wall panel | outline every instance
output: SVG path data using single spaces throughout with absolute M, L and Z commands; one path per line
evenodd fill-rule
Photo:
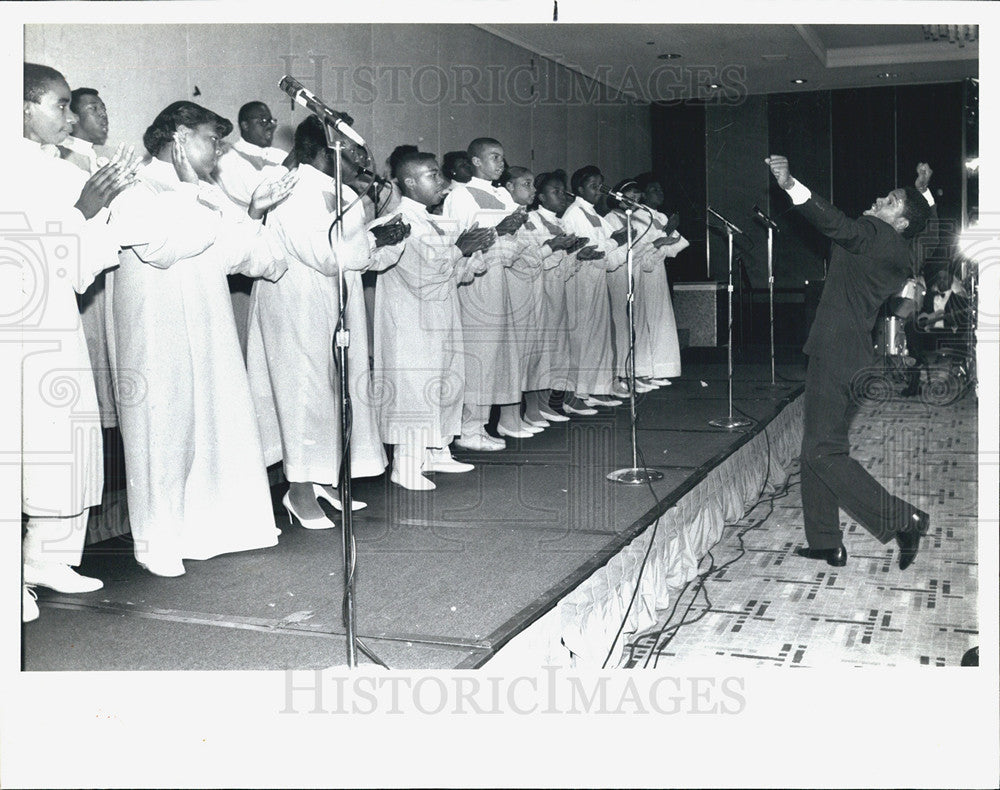
M 768 152 L 788 156 L 792 174 L 818 195 L 829 198 L 831 185 L 830 156 L 831 145 L 830 92 L 774 94 L 768 97 Z M 769 182 L 769 212 L 781 229 L 775 239 L 775 288 L 802 288 L 805 282 L 823 279 L 825 275 L 825 262 L 829 255 L 829 241 L 793 211 L 788 197 L 771 178 Z
M 539 99 L 531 106 L 531 132 L 533 156 L 532 166 L 535 173 L 568 168 L 568 131 L 569 105 L 561 98 L 569 94 L 569 74 L 567 70 L 550 60 L 539 58 L 536 62 L 537 83 Z
M 541 170 L 562 167 L 570 171 L 587 163 L 603 164 L 612 179 L 649 169 L 649 121 L 646 107 L 601 106 L 607 91 L 580 75 L 471 25 L 360 24 L 356 25 L 223 24 L 216 25 L 29 25 L 25 34 L 25 57 L 63 70 L 72 86 L 96 86 L 108 106 L 111 125 L 109 144 L 140 143 L 142 133 L 157 112 L 172 101 L 185 98 L 202 103 L 235 121 L 238 108 L 249 99 L 264 99 L 280 122 L 275 144 L 288 148 L 293 128 L 306 114 L 281 96 L 276 81 L 289 72 L 332 105 L 351 114 L 360 133 L 369 141 L 379 169 L 394 146 L 407 142 L 438 154 L 464 147 L 476 136 L 497 136 L 507 147 L 510 160 Z M 523 69 L 534 61 L 534 72 Z
M 504 147 L 507 164 L 531 168 L 531 105 L 536 99 L 534 72 L 531 53 L 498 37 L 491 37 L 489 65 L 498 69 L 496 79 L 479 64 L 477 70 L 482 74 L 480 95 L 486 99 L 489 116 L 488 134 L 499 140 Z
M 745 235 L 737 235 L 734 240 L 734 254 L 741 258 L 752 286 L 758 288 L 767 287 L 766 228 L 756 220 L 752 210 L 753 205 L 765 207 L 767 202 L 769 171 L 764 161 L 768 153 L 767 100 L 762 96 L 748 96 L 738 105 L 711 104 L 706 107 L 706 195 L 709 205 L 743 230 Z M 728 279 L 727 240 L 725 232 L 711 232 L 710 239 L 712 278 L 719 280 Z M 713 227 L 722 225 L 716 220 L 710 220 Z M 739 272 L 737 267 L 734 282 L 738 280 Z
M 372 107 L 375 159 L 381 166 L 395 146 L 402 144 L 416 144 L 420 149 L 440 155 L 448 143 L 442 141 L 439 108 L 414 96 L 412 79 L 405 76 L 408 70 L 411 77 L 419 66 L 437 66 L 442 26 L 420 25 L 372 25 L 372 62 L 375 95 Z

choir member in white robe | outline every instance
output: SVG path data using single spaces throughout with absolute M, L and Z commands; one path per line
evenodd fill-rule
M 523 208 L 515 203 L 504 188 L 492 186 L 492 182 L 500 178 L 504 167 L 503 147 L 492 138 L 478 138 L 470 143 L 468 151 L 475 174 L 467 184 L 455 184 L 444 200 L 442 215 L 457 220 L 462 230 L 479 226 L 495 228 L 498 240 L 486 254 L 487 270 L 458 290 L 463 319 L 466 374 L 462 434 L 456 444 L 467 449 L 491 451 L 505 448 L 505 441 L 487 435 L 485 427 L 492 404 L 515 404 L 520 402 L 520 367 L 517 344 L 513 335 L 512 310 L 507 282 L 503 269 L 512 266 L 518 247 L 515 235 L 527 216 Z
M 280 168 L 287 156 L 287 152 L 272 145 L 277 123 L 266 104 L 259 101 L 251 101 L 241 106 L 238 116 L 240 136 L 219 158 L 212 177 L 232 201 L 245 212 L 253 192 L 263 181 L 279 178 L 286 171 Z M 228 278 L 235 320 L 241 349 L 245 358 L 247 343 L 247 327 L 252 283 L 243 275 L 233 275 Z
M 240 136 L 219 158 L 213 175 L 215 180 L 227 195 L 245 211 L 248 207 L 252 193 L 263 181 L 282 176 L 284 171 L 274 169 L 280 167 L 287 156 L 287 152 L 272 145 L 277 123 L 266 104 L 259 101 L 251 101 L 239 109 L 238 121 Z
M 563 405 L 566 413 L 587 413 L 589 408 L 621 405 L 621 400 L 610 397 L 614 378 L 614 350 L 612 346 L 611 316 L 606 274 L 622 267 L 625 262 L 624 231 L 612 231 L 608 223 L 593 210 L 604 180 L 600 170 L 593 166 L 586 166 L 573 173 L 571 184 L 576 197 L 566 210 L 562 219 L 564 228 L 577 236 L 586 236 L 602 255 L 583 265 L 572 281 L 573 285 L 568 291 L 570 315 L 571 360 L 568 379 L 575 396 Z
M 102 436 L 94 379 L 75 295 L 84 291 L 101 270 L 117 264 L 117 246 L 99 212 L 130 181 L 134 167 L 129 158 L 118 156 L 92 176 L 60 158 L 57 145 L 65 140 L 74 122 L 68 85 L 58 70 L 25 62 L 23 135 L 6 167 L 11 189 L 2 195 L 8 265 L 4 267 L 5 293 L 21 296 L 5 313 L 16 316 L 16 339 L 20 353 L 8 377 L 20 380 L 21 460 L 21 511 L 28 517 L 22 544 L 23 579 L 22 618 L 25 622 L 38 618 L 32 587 L 40 585 L 66 593 L 89 592 L 103 587 L 101 580 L 82 576 L 71 569 L 81 561 L 89 509 L 100 503 L 103 484 Z
M 276 545 L 277 535 L 260 439 L 235 327 L 226 276 L 235 272 L 277 279 L 287 268 L 274 233 L 247 217 L 237 221 L 215 206 L 219 190 L 212 184 L 203 198 L 201 191 L 219 156 L 219 142 L 231 129 L 230 122 L 191 102 L 179 101 L 164 108 L 144 134 L 144 144 L 154 159 L 140 171 L 140 184 L 125 191 L 111 206 L 111 225 L 122 248 L 120 267 L 108 276 L 109 342 L 125 456 L 128 508 L 137 561 L 155 575 L 176 576 L 184 573 L 183 559 L 206 559 L 220 554 Z M 261 185 L 251 198 L 250 217 L 257 218 L 287 195 L 295 179 L 288 174 L 279 181 Z
M 329 148 L 321 121 L 311 115 L 296 128 L 294 148 L 298 180 L 289 197 L 268 215 L 267 227 L 277 235 L 288 270 L 275 282 L 256 280 L 252 290 L 247 359 L 248 374 L 267 465 L 281 461 L 290 487 L 283 502 L 288 514 L 308 529 L 334 527 L 317 502 L 319 496 L 341 510 L 338 486 L 341 473 L 341 431 L 340 374 L 333 346 L 339 319 L 339 272 L 343 266 L 346 291 L 345 323 L 349 332 L 348 361 L 348 387 L 351 400 L 351 477 L 379 476 L 385 470 L 386 458 L 373 407 L 366 313 L 360 273 L 373 265 L 372 251 L 400 234 L 401 222 L 390 223 L 376 237 L 365 230 L 363 210 L 355 192 L 345 185 L 342 193 L 343 235 L 338 247 L 333 222 L 336 216 L 335 155 Z M 380 260 L 385 266 L 393 263 L 391 249 Z M 365 506 L 354 500 L 354 510 Z M 393 247 L 397 258 L 402 249 Z
M 530 378 L 532 389 L 541 389 L 539 324 L 542 286 L 542 273 L 544 258 L 551 250 L 544 248 L 543 228 L 533 225 L 528 218 L 514 236 L 516 247 L 511 266 L 503 269 L 510 300 L 512 338 L 517 347 L 519 389 L 522 394 L 527 392 Z M 528 438 L 541 430 L 549 424 L 540 420 L 530 421 L 521 417 L 521 397 L 517 402 L 501 405 L 497 429 L 502 437 Z M 524 167 L 507 167 L 500 181 L 515 204 L 525 207 L 530 206 L 535 196 L 533 174 Z
M 635 360 L 636 392 L 643 393 L 662 386 L 660 380 L 653 382 L 654 377 L 680 374 L 680 358 L 675 325 L 670 303 L 662 250 L 671 244 L 671 238 L 664 233 L 665 225 L 659 222 L 654 213 L 643 207 L 637 207 L 631 214 L 633 241 L 632 265 L 635 294 L 634 302 Z M 636 182 L 630 180 L 617 185 L 613 191 L 623 194 L 634 206 L 639 203 L 643 195 Z M 609 198 L 612 209 L 605 219 L 617 229 L 625 228 L 626 212 L 617 199 Z M 630 373 L 626 364 L 619 367 L 619 373 L 627 379 Z M 627 362 L 628 348 L 616 350 Z M 622 285 L 627 289 L 627 281 Z
M 465 472 L 474 468 L 453 459 L 448 446 L 461 429 L 465 368 L 458 286 L 486 269 L 481 251 L 493 242 L 493 232 L 487 227 L 459 232 L 456 220 L 431 216 L 427 210 L 441 201 L 446 183 L 432 154 L 413 152 L 401 156 L 396 172 L 402 195 L 398 209 L 410 229 L 397 262 L 377 275 L 375 322 L 375 390 L 378 395 L 379 421 L 383 439 L 394 446 L 391 481 L 410 490 L 431 490 L 436 485 L 423 474 L 431 472 Z M 389 253 L 384 247 L 375 256 Z
M 568 283 L 583 263 L 577 256 L 590 240 L 564 232 L 561 217 L 569 203 L 564 171 L 558 170 L 537 176 L 534 182 L 537 203 L 523 229 L 537 229 L 542 257 L 541 291 L 537 294 L 538 314 L 538 351 L 536 369 L 529 369 L 525 405 L 525 420 L 545 424 L 566 421 L 570 418 L 553 408 L 550 403 L 553 390 L 566 391 L 570 357 L 569 316 L 566 294 Z M 593 253 L 595 248 L 589 247 L 587 253 Z
M 83 328 L 93 368 L 102 426 L 108 428 L 118 425 L 108 355 L 105 325 L 105 276 L 101 272 L 78 300 Z M 77 166 L 89 176 L 108 163 L 107 157 L 99 156 L 95 146 L 102 146 L 107 142 L 109 123 L 106 108 L 96 89 L 83 87 L 72 90 L 70 108 L 77 117 L 73 135 L 69 136 L 59 146 L 63 159 Z
M 689 242 L 675 229 L 678 217 L 668 217 L 659 210 L 665 200 L 662 185 L 649 174 L 639 176 L 636 180 L 643 192 L 641 200 L 651 208 L 653 229 L 661 235 L 656 243 L 657 253 L 654 257 L 653 277 L 647 277 L 644 292 L 636 319 L 649 328 L 649 348 L 636 350 L 640 358 L 648 353 L 651 368 L 649 383 L 656 387 L 670 385 L 669 378 L 681 376 L 681 356 L 666 267 L 667 262 L 672 259 L 689 246 Z
M 547 408 L 551 389 L 554 345 L 546 335 L 551 332 L 545 296 L 545 272 L 559 267 L 566 257 L 566 252 L 576 241 L 574 236 L 549 228 L 536 213 L 530 215 L 516 236 L 520 246 L 513 265 L 505 270 L 511 299 L 513 324 L 522 362 L 521 383 L 525 404 L 525 414 L 522 421 L 520 414 L 520 403 L 501 407 L 498 429 L 504 429 L 501 433 L 508 436 L 515 430 L 537 432 L 551 424 L 540 412 L 541 407 Z M 534 201 L 536 193 L 533 174 L 524 167 L 509 167 L 503 178 L 505 187 L 518 205 L 529 206 Z

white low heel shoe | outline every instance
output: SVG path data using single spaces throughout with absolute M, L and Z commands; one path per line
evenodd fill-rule
M 436 489 L 436 484 L 421 474 L 421 464 L 411 457 L 394 461 L 393 468 L 390 474 L 390 481 L 408 490 L 421 491 L 427 491 Z
M 497 425 L 497 433 L 504 437 L 513 438 L 529 438 L 535 435 L 531 430 L 508 430 L 501 425 Z
M 343 510 L 342 504 L 340 500 L 332 496 L 321 486 L 313 483 L 313 493 L 317 499 L 327 501 L 335 510 L 339 511 Z M 352 512 L 367 508 L 367 503 L 357 500 L 352 500 Z

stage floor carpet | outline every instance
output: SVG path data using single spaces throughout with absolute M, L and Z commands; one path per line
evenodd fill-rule
M 779 365 L 778 385 L 771 386 L 768 364 L 738 364 L 734 380 L 734 411 L 755 421 L 751 429 L 728 431 L 710 427 L 708 421 L 728 414 L 726 367 L 718 355 L 687 356 L 682 377 L 671 386 L 641 396 L 637 402 L 640 464 L 659 470 L 664 478 L 649 487 L 612 485 L 604 475 L 631 464 L 627 406 L 552 426 L 530 440 L 508 440 L 508 450 L 495 453 L 454 453 L 477 466 L 471 474 L 435 476 L 437 491 L 416 493 L 388 483 L 387 476 L 354 482 L 354 495 L 369 507 L 355 514 L 357 630 L 365 645 L 392 669 L 439 669 L 480 666 L 626 545 L 799 395 L 805 368 L 797 361 Z M 347 664 L 342 614 L 341 530 L 309 531 L 290 525 L 279 502 L 285 486 L 272 489 L 277 523 L 284 530 L 276 547 L 186 563 L 187 575 L 173 579 L 151 576 L 135 563 L 128 538 L 117 538 L 88 546 L 81 571 L 105 580 L 104 590 L 70 597 L 39 588 L 40 619 L 23 627 L 23 663 L 26 670 L 218 670 L 323 668 Z

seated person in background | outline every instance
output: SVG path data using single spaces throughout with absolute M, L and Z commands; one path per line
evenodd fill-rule
M 909 353 L 918 363 L 907 373 L 907 386 L 900 394 L 905 397 L 917 396 L 921 370 L 927 366 L 929 354 L 936 350 L 939 340 L 943 337 L 951 337 L 958 331 L 967 327 L 967 317 L 969 306 L 967 296 L 959 278 L 952 275 L 950 267 L 944 266 L 938 270 L 930 286 L 927 290 L 915 319 L 906 324 L 907 345 Z

